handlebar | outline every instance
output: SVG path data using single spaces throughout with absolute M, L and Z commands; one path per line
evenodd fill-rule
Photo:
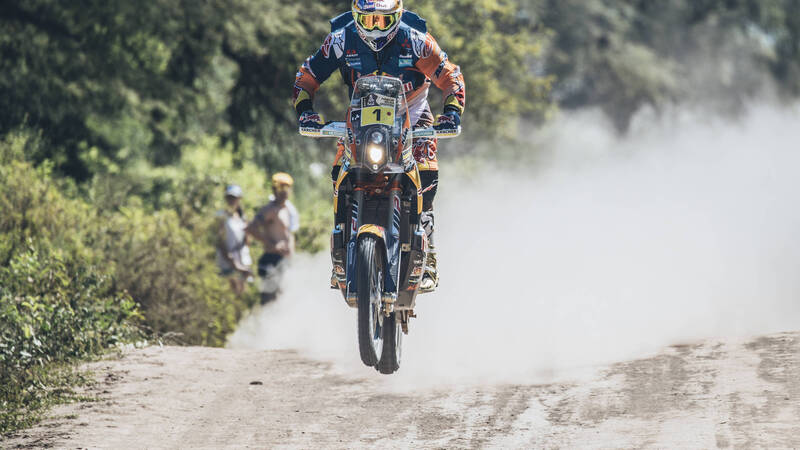
M 329 122 L 321 128 L 303 127 L 299 129 L 300 134 L 307 137 L 318 138 L 323 138 L 330 137 L 343 139 L 347 137 L 347 127 L 346 122 Z M 459 136 L 461 132 L 461 126 L 454 130 L 437 130 L 432 127 L 424 128 L 419 128 L 412 130 L 413 138 L 437 138 L 441 139 L 452 138 Z

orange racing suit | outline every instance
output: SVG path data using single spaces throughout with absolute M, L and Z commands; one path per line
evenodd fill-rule
M 398 77 L 404 84 L 411 123 L 416 127 L 429 127 L 435 122 L 427 100 L 430 84 L 434 84 L 443 91 L 445 108 L 451 108 L 462 114 L 465 104 L 465 83 L 459 67 L 450 62 L 447 55 L 429 33 L 425 32 L 424 21 L 414 14 L 404 10 L 404 18 L 394 39 L 379 52 L 374 52 L 361 39 L 352 20 L 347 23 L 340 20 L 345 14 L 336 19 L 342 26 L 328 35 L 320 49 L 305 61 L 296 76 L 293 99 L 297 114 L 313 109 L 313 99 L 320 86 L 335 70 L 339 70 L 351 93 L 356 80 L 363 76 L 378 74 Z M 438 175 L 437 141 L 433 139 L 415 139 L 413 143 L 414 155 L 423 176 L 423 181 L 435 182 Z M 426 210 L 431 209 L 435 188 L 435 184 L 424 201 Z M 340 141 L 334 165 L 338 166 L 345 147 Z M 413 27 L 405 22 L 413 20 L 424 25 Z

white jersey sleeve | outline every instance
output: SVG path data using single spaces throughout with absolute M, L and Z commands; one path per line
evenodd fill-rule
M 289 228 L 290 232 L 294 233 L 298 231 L 300 227 L 300 221 L 299 214 L 297 210 L 290 200 L 286 204 L 290 214 L 290 221 Z

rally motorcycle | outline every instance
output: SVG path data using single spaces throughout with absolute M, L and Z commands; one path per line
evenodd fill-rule
M 409 320 L 413 318 L 416 298 L 425 268 L 428 243 L 426 234 L 420 223 L 423 202 L 420 175 L 412 150 L 412 139 L 417 138 L 447 138 L 459 136 L 461 130 L 412 129 L 402 82 L 397 78 L 382 76 L 369 76 L 358 80 L 355 84 L 346 122 L 331 122 L 319 128 L 301 127 L 300 134 L 311 137 L 332 137 L 342 139 L 345 147 L 342 163 L 334 189 L 334 210 L 336 221 L 331 240 L 331 254 L 335 277 L 335 289 L 339 289 L 348 305 L 357 309 L 358 343 L 362 362 L 384 374 L 392 374 L 400 368 L 402 334 L 408 334 Z

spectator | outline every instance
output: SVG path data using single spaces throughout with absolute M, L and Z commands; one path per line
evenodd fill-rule
M 244 291 L 246 281 L 252 277 L 252 260 L 248 245 L 248 238 L 245 232 L 247 224 L 241 207 L 242 189 L 236 185 L 231 185 L 226 188 L 225 194 L 226 208 L 216 213 L 219 221 L 216 254 L 216 261 L 222 275 L 228 278 L 232 289 L 237 295 L 241 295 Z
M 285 173 L 276 173 L 272 178 L 273 193 L 268 204 L 259 210 L 252 222 L 245 228 L 248 234 L 263 244 L 264 253 L 258 262 L 258 273 L 261 280 L 259 287 L 262 304 L 275 300 L 280 292 L 280 285 L 290 257 L 295 251 L 295 243 L 294 234 L 299 228 L 299 216 L 296 209 L 289 200 L 294 183 L 292 177 Z

